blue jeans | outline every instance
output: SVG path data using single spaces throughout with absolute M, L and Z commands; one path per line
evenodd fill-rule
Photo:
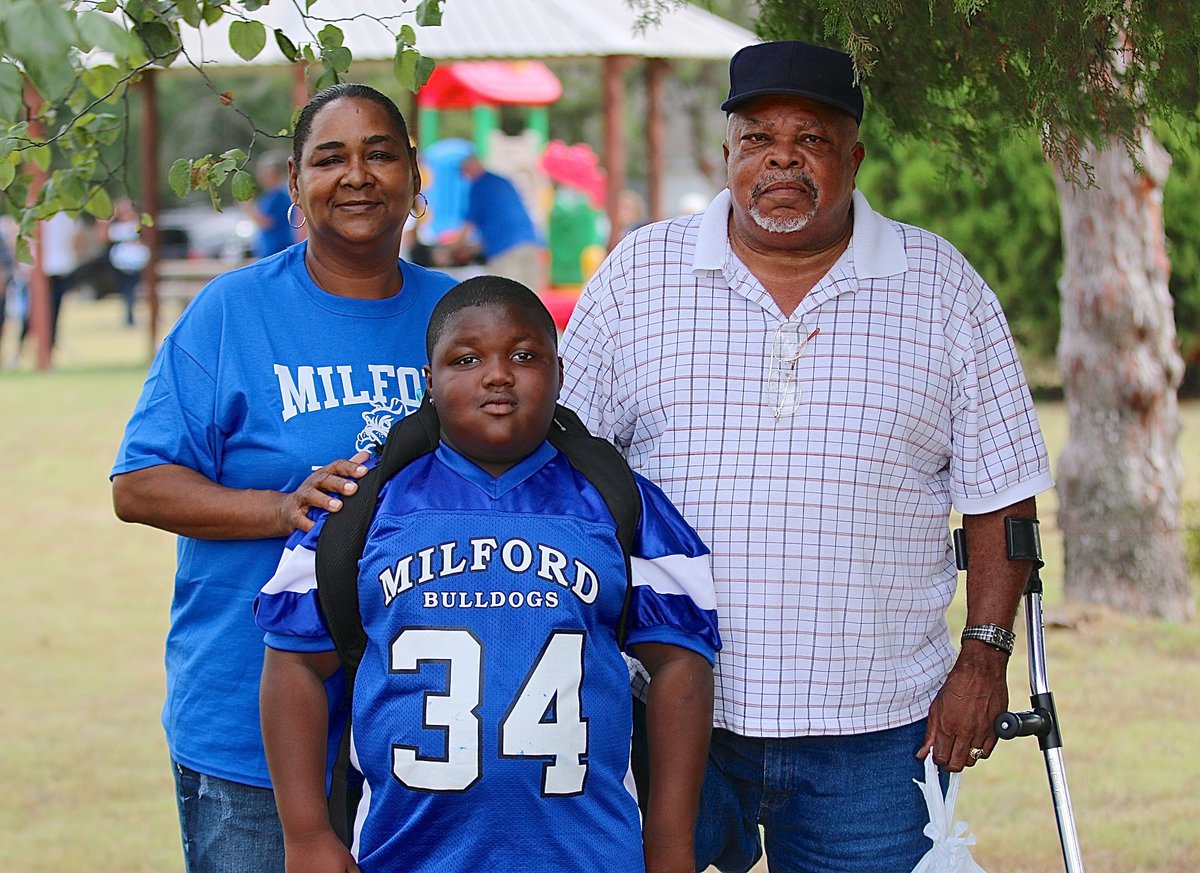
M 173 762 L 186 871 L 190 873 L 284 873 L 283 835 L 272 791 L 212 777 Z
M 771 873 L 910 873 L 932 844 L 922 831 L 930 819 L 921 791 L 911 780 L 924 780 L 923 762 L 914 757 L 924 738 L 926 721 L 914 725 L 860 735 L 775 738 L 743 737 L 721 729 L 714 730 L 701 801 L 696 840 L 697 870 L 713 865 L 726 873 L 746 873 L 763 856 L 759 828 L 761 824 Z M 949 776 L 942 773 L 943 793 Z

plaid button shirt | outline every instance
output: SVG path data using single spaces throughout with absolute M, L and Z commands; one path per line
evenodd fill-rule
M 577 410 L 594 431 L 620 445 L 633 467 L 661 486 L 712 549 L 723 647 L 717 662 L 715 724 L 747 736 L 783 736 L 860 733 L 908 724 L 924 717 L 954 658 L 944 615 L 958 583 L 946 522 L 952 505 L 968 515 L 998 510 L 1052 487 L 1049 464 L 1031 399 L 1007 325 L 995 295 L 954 247 L 929 232 L 885 219 L 855 192 L 853 237 L 846 252 L 787 319 L 764 288 L 732 252 L 728 237 L 729 193 L 723 190 L 704 213 L 644 226 L 623 240 L 586 286 L 563 340 L 567 379 L 561 401 Z M 812 338 L 786 375 L 799 393 L 796 411 L 778 416 L 773 341 L 788 320 L 803 325 L 786 329 Z

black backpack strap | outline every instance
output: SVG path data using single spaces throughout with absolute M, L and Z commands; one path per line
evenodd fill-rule
M 624 458 L 614 445 L 605 439 L 592 435 L 575 412 L 561 405 L 557 405 L 548 440 L 563 453 L 572 466 L 585 476 L 600 493 L 616 523 L 617 529 L 616 535 L 625 559 L 627 585 L 618 628 L 618 641 L 623 645 L 632 590 L 631 556 L 642 511 L 642 499 L 633 474 Z
M 330 821 L 339 837 L 349 847 L 361 788 L 350 776 L 350 748 L 352 700 L 357 667 L 365 650 L 366 636 L 362 623 L 358 595 L 358 566 L 364 550 L 368 531 L 374 517 L 381 486 L 412 460 L 433 450 L 438 444 L 440 425 L 434 406 L 426 398 L 419 409 L 393 426 L 381 451 L 379 463 L 360 479 L 355 494 L 343 498 L 343 509 L 326 517 L 317 545 L 316 558 L 317 594 L 326 624 L 343 664 L 348 707 L 339 752 L 334 764 L 329 802 Z
M 316 552 L 316 570 L 318 597 L 328 629 L 344 664 L 356 667 L 364 652 L 366 640 L 361 621 L 358 597 L 358 567 L 374 515 L 381 486 L 412 460 L 435 449 L 438 444 L 440 425 L 435 409 L 426 398 L 417 412 L 408 415 L 392 427 L 381 451 L 379 463 L 358 481 L 358 490 L 352 495 L 344 497 L 342 509 L 326 517 Z

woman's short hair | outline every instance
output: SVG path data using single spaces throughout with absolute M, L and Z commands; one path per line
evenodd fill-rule
M 339 83 L 321 90 L 311 98 L 301 111 L 297 120 L 293 136 L 293 159 L 298 167 L 301 163 L 302 153 L 310 134 L 314 118 L 319 111 L 331 102 L 344 98 L 369 100 L 384 108 L 397 131 L 401 140 L 411 152 L 413 148 L 409 138 L 407 124 L 401 112 L 393 100 L 381 92 L 369 86 L 359 83 Z
M 431 314 L 426 337 L 427 355 L 432 359 L 435 346 L 444 332 L 450 319 L 460 311 L 473 307 L 496 306 L 510 306 L 535 326 L 545 331 L 557 348 L 557 328 L 550 313 L 537 294 L 521 283 L 507 278 L 493 275 L 482 275 L 465 280 L 446 293 L 436 305 Z

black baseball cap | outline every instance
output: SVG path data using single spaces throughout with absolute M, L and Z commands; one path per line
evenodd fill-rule
M 849 55 L 841 51 L 799 41 L 776 41 L 756 44 L 740 49 L 732 58 L 730 64 L 730 88 L 728 97 L 720 107 L 728 113 L 747 101 L 761 96 L 784 95 L 803 97 L 824 103 L 847 113 L 861 124 L 864 108 L 863 94 L 857 82 L 852 61 Z

